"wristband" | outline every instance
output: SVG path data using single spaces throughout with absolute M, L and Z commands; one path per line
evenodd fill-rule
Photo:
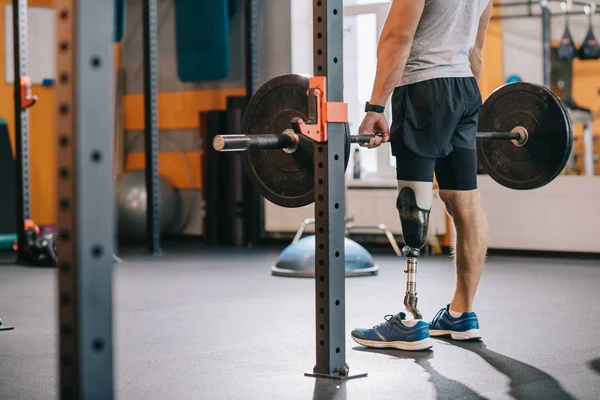
M 385 106 L 370 104 L 368 101 L 365 106 L 365 112 L 371 112 L 380 113 L 384 113 L 385 109 Z

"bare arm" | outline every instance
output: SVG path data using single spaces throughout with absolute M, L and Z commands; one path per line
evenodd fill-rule
M 392 4 L 380 37 L 377 54 L 378 58 L 376 76 L 370 104 L 385 105 L 389 97 L 403 76 L 406 62 L 409 56 L 415 33 L 423 11 L 425 0 L 393 0 Z
M 477 35 L 474 47 L 470 55 L 469 59 L 471 66 L 471 70 L 478 83 L 480 79 L 483 61 L 482 54 L 482 50 L 484 43 L 487 30 L 491 18 L 493 7 L 493 0 L 490 0 L 486 8 L 482 14 L 480 18 Z

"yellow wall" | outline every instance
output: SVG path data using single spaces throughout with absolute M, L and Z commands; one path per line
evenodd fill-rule
M 54 89 L 37 85 L 33 85 L 33 94 L 38 95 L 38 101 L 29 111 L 30 123 L 29 127 L 30 147 L 30 180 L 31 216 L 39 224 L 53 223 L 56 219 L 55 204 L 56 193 L 55 184 L 56 167 L 54 145 L 55 147 L 55 98 Z M 0 100 L 0 117 L 7 121 L 14 151 L 14 123 L 13 86 L 5 82 L 5 61 L 3 56 L 5 52 L 4 25 L 0 29 Z M 53 0 L 29 0 L 28 5 L 33 6 L 52 7 Z M 4 21 L 4 4 L 10 4 L 11 0 L 0 0 L 0 21 Z

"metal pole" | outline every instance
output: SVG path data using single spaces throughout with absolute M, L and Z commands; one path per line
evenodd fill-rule
M 345 357 L 345 255 L 344 251 L 345 213 L 344 155 L 345 151 L 345 126 L 341 123 L 328 123 L 328 143 L 317 143 L 314 154 L 315 172 L 315 229 L 316 233 L 315 268 L 316 340 L 316 364 L 310 376 L 324 376 L 336 378 L 349 378 L 349 371 Z M 314 0 L 313 5 L 314 23 L 314 65 L 315 75 L 327 76 L 327 101 L 343 102 L 343 71 L 342 67 L 343 47 L 343 0 Z
M 14 50 L 13 54 L 14 64 L 14 105 L 15 127 L 15 136 L 16 192 L 16 223 L 18 247 L 17 262 L 23 262 L 27 258 L 25 253 L 26 241 L 24 227 L 24 221 L 30 218 L 29 173 L 29 151 L 28 110 L 23 107 L 21 95 L 21 77 L 27 75 L 27 0 L 13 0 L 12 4 L 13 18 L 13 42 Z
M 545 87 L 550 89 L 551 85 L 551 14 L 549 8 L 548 0 L 542 0 L 540 4 L 542 11 L 541 15 L 542 35 L 542 46 L 543 84 Z
M 147 231 L 146 240 L 148 251 L 154 256 L 162 253 L 161 244 L 159 178 L 158 164 L 159 142 L 159 136 L 157 116 L 157 88 L 158 84 L 157 61 L 157 0 L 143 0 L 143 39 L 144 61 L 144 99 L 145 121 L 145 166 L 146 188 L 147 193 L 146 226 Z
M 245 72 L 247 104 L 249 103 L 252 96 L 258 88 L 258 0 L 247 0 L 245 6 Z M 248 177 L 244 175 L 244 211 L 246 222 L 244 232 L 248 246 L 260 245 L 261 239 L 265 236 L 264 223 L 264 200 L 258 191 L 254 189 Z
M 114 206 L 112 164 L 113 153 L 112 138 L 114 111 L 111 104 L 113 71 L 113 23 L 114 3 L 110 1 L 56 0 L 57 20 L 57 124 L 58 142 L 57 165 L 58 169 L 57 192 L 60 261 L 57 269 L 59 321 L 59 395 L 61 399 L 112 399 L 114 395 L 113 376 L 112 283 L 114 232 Z

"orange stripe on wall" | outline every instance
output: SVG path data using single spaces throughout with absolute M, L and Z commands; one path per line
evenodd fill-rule
M 232 89 L 226 89 L 206 90 L 179 92 L 162 92 L 157 95 L 158 121 L 158 125 L 159 129 L 193 129 L 199 127 L 199 112 L 210 110 L 225 110 L 227 97 L 232 96 L 245 96 L 245 88 L 236 88 Z M 124 95 L 125 119 L 125 130 L 144 130 L 144 98 L 142 94 Z
M 176 189 L 201 189 L 201 167 L 202 155 L 200 151 L 194 152 L 159 152 L 159 174 L 170 182 Z M 145 156 L 143 152 L 133 152 L 127 154 L 125 160 L 125 170 L 141 169 L 145 168 Z

